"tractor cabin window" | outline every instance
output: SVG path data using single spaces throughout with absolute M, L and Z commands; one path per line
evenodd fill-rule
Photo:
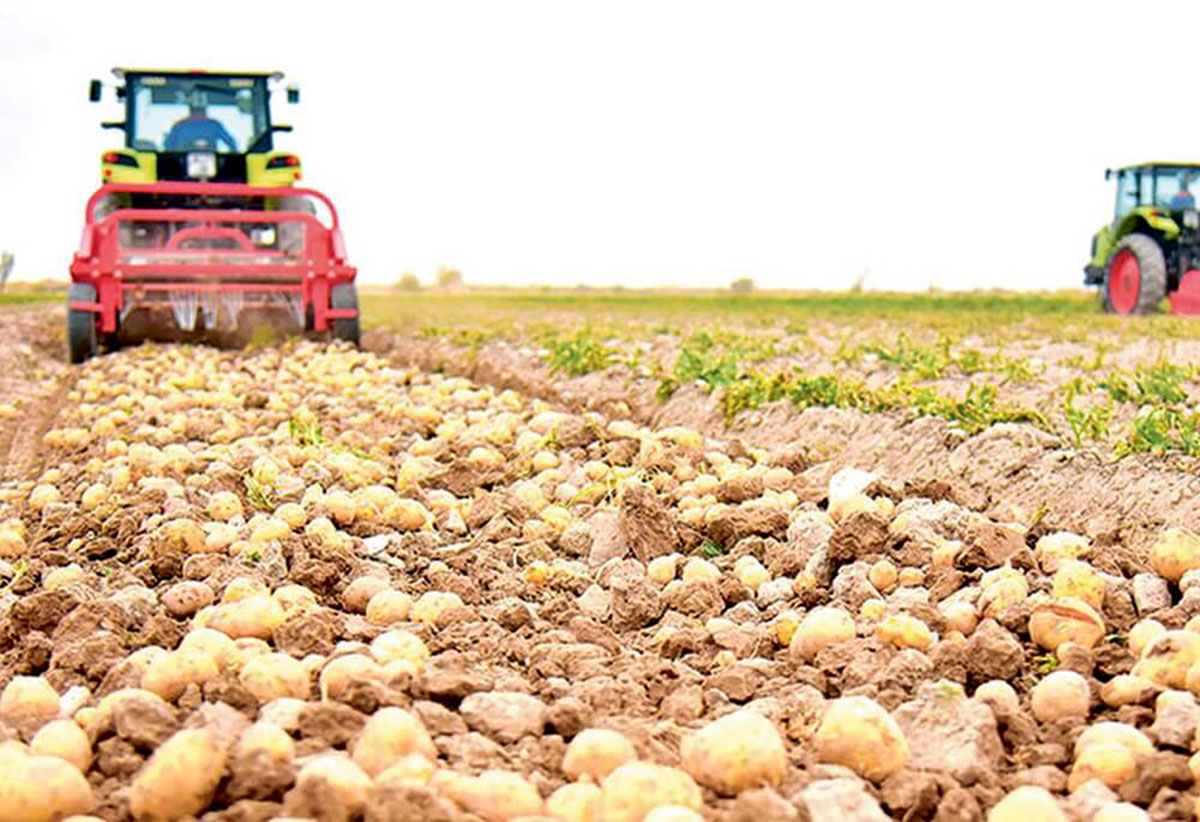
M 143 151 L 187 151 L 204 150 L 222 153 L 244 153 L 269 127 L 265 81 L 260 78 L 147 76 L 130 77 L 127 115 L 129 148 Z M 268 137 L 258 145 L 259 150 L 270 149 Z
M 1140 171 L 1126 169 L 1119 173 L 1117 183 L 1116 217 L 1119 218 L 1131 211 L 1139 205 L 1141 200 L 1140 186 L 1142 175 Z M 1146 193 L 1147 200 L 1150 192 Z

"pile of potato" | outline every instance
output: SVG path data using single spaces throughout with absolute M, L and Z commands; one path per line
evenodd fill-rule
M 407 368 L 349 348 L 302 343 L 251 352 L 144 346 L 82 366 L 35 474 L 0 490 L 0 571 L 6 576 L 4 686 L 0 699 L 0 822 L 72 819 L 338 820 L 406 818 L 599 822 L 777 819 L 1141 820 L 1192 817 L 1200 764 L 1200 602 L 1200 536 L 1167 527 L 1149 552 L 1120 567 L 1081 534 L 1031 532 L 1030 522 L 996 523 L 951 502 L 917 498 L 862 470 L 828 471 L 793 455 L 715 441 L 683 427 L 654 430 L 630 421 L 563 412 L 513 392 Z M 121 652 L 95 671 L 71 658 L 94 633 Z M 76 614 L 96 613 L 91 629 L 62 640 Z M 59 633 L 54 649 L 39 657 L 34 645 Z

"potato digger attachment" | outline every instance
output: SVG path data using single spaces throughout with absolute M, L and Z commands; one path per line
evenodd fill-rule
M 270 123 L 269 84 L 282 75 L 133 70 L 117 69 L 117 98 L 125 103 L 125 121 L 103 124 L 126 132 L 125 147 L 101 155 L 102 186 L 88 199 L 81 243 L 70 266 L 71 285 L 68 300 L 68 344 L 71 362 L 84 362 L 100 351 L 146 340 L 213 342 L 243 344 L 259 336 L 304 335 L 360 342 L 356 270 L 348 264 L 337 210 L 325 194 L 295 185 L 301 175 L 299 157 L 273 149 L 272 134 L 291 128 Z M 93 81 L 88 95 L 94 102 L 101 98 L 101 83 Z M 288 88 L 288 102 L 298 101 L 298 89 Z

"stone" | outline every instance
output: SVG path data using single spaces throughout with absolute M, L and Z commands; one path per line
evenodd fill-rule
M 914 700 L 902 704 L 892 713 L 909 744 L 910 757 L 907 763 L 912 768 L 949 774 L 965 786 L 971 786 L 998 768 L 1003 755 L 1003 748 L 994 714 L 990 708 L 967 697 L 961 685 L 945 680 L 920 685 Z
M 588 557 L 589 563 L 594 566 L 601 565 L 609 560 L 626 556 L 630 550 L 623 540 L 617 511 L 599 511 L 591 516 L 586 523 L 591 539 Z
M 888 817 L 877 802 L 867 791 L 862 782 L 851 778 L 834 778 L 815 781 L 803 789 L 792 801 L 806 811 L 810 820 L 838 820 L 842 822 L 888 822 Z
M 1132 592 L 1136 609 L 1140 616 L 1148 615 L 1171 606 L 1171 597 L 1167 580 L 1156 574 L 1148 573 L 1141 573 L 1134 576 L 1132 582 Z
M 1148 732 L 1158 745 L 1189 750 L 1200 720 L 1200 709 L 1193 694 L 1183 691 L 1167 691 L 1158 696 L 1155 703 L 1155 720 Z
M 547 720 L 547 707 L 538 699 L 523 693 L 495 691 L 471 694 L 462 701 L 459 712 L 470 728 L 484 734 L 501 743 L 511 743 L 527 735 L 540 736 Z

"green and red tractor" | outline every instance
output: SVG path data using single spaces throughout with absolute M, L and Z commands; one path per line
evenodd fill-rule
M 1085 285 L 1100 286 L 1104 308 L 1111 313 L 1127 315 L 1152 313 L 1159 309 L 1164 298 L 1168 300 L 1171 312 L 1179 314 L 1200 314 L 1200 214 L 1192 188 L 1200 186 L 1200 164 L 1180 163 L 1147 163 L 1106 171 L 1106 179 L 1117 178 L 1115 218 L 1095 234 L 1092 243 L 1092 259 L 1085 269 Z

